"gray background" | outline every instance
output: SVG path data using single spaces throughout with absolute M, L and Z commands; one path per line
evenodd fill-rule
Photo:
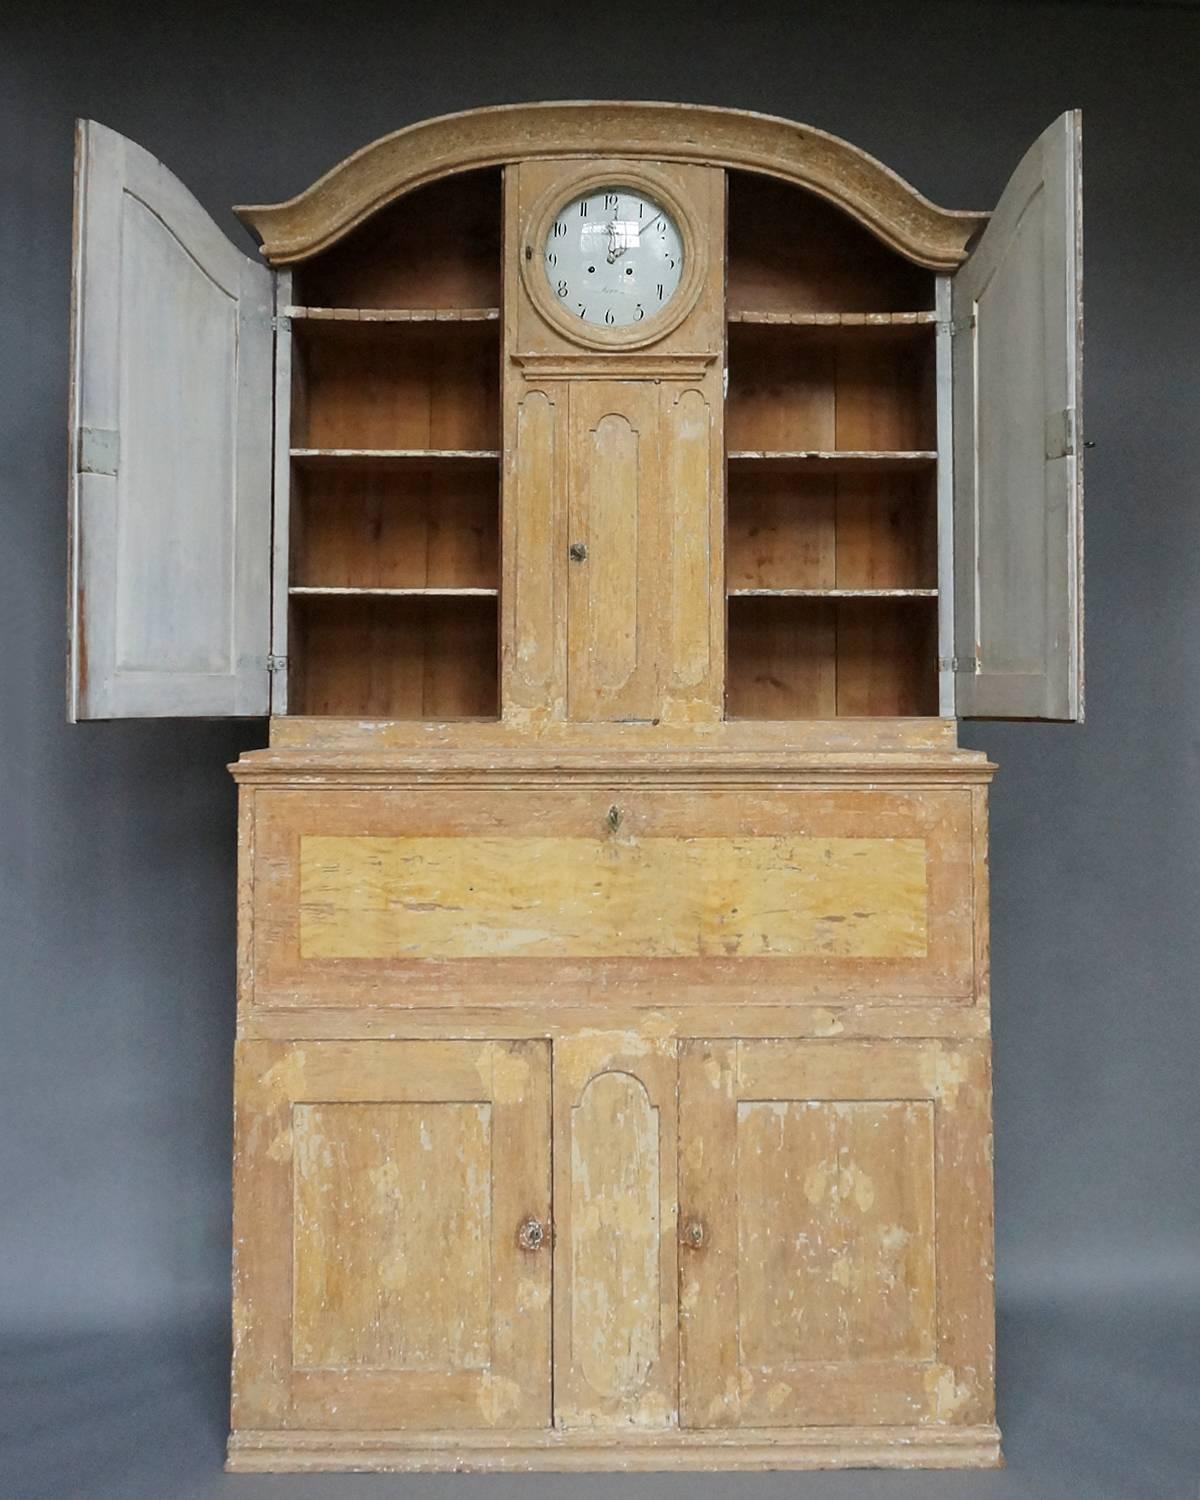
M 0 4 L 0 1221 L 0 1492 L 7 1496 L 417 1495 L 1189 1496 L 1199 1494 L 1196 1427 L 1200 1394 L 1200 1188 L 1197 1183 L 1200 924 L 1196 918 L 1200 729 L 1200 409 L 1197 399 L 1200 16 L 1187 4 L 1020 3 L 640 4 L 635 0 L 537 0 L 529 6 L 318 4 L 113 5 Z M 567 97 L 664 98 L 754 108 L 814 123 L 865 147 L 946 206 L 990 208 L 1027 145 L 1066 106 L 1085 111 L 1087 353 L 1089 722 L 1086 727 L 971 725 L 963 738 L 1001 763 L 992 809 L 1000 1394 L 1009 1470 L 992 1475 L 519 1479 L 225 1478 L 219 1473 L 227 1393 L 230 1060 L 234 1015 L 234 790 L 223 766 L 265 738 L 261 723 L 126 723 L 66 728 L 63 716 L 66 407 L 73 116 L 93 115 L 158 154 L 247 249 L 229 204 L 285 198 L 372 137 L 432 114 L 491 102 Z

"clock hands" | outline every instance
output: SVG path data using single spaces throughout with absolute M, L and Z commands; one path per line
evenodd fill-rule
M 623 241 L 618 248 L 618 237 L 616 231 L 617 219 L 612 219 L 607 226 L 609 238 L 609 248 L 607 254 L 607 261 L 611 266 L 629 247 L 628 243 Z M 642 232 L 648 231 L 656 223 L 664 217 L 664 211 L 660 211 L 651 221 L 643 226 L 638 226 L 639 239 Z

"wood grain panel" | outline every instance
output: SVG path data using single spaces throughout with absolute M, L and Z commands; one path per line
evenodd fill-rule
M 729 718 L 773 720 L 834 718 L 838 712 L 837 655 L 837 605 L 823 600 L 751 596 L 730 600 L 726 711 Z
M 76 230 L 71 378 L 70 718 L 264 715 L 269 707 L 271 524 L 272 275 L 232 246 L 198 202 L 166 168 L 138 146 L 92 120 L 79 123 L 76 148 Z
M 499 432 L 498 325 L 488 322 L 391 324 L 363 321 L 355 323 L 295 322 L 293 356 L 303 367 L 306 401 L 293 410 L 293 446 L 304 448 L 407 450 L 495 450 Z
M 681 1419 L 688 1427 L 881 1422 L 974 1423 L 992 1419 L 992 1332 L 990 1324 L 991 1190 L 987 1166 L 987 1052 L 985 1043 L 890 1042 L 700 1041 L 684 1044 L 680 1057 L 681 1215 L 685 1253 L 681 1298 Z
M 503 711 L 507 719 L 564 716 L 566 684 L 566 582 L 567 394 L 564 387 L 524 388 L 515 402 L 506 394 L 506 418 L 509 447 L 505 462 L 505 569 L 503 594 Z
M 292 708 L 296 713 L 442 721 L 464 718 L 495 718 L 498 708 L 497 608 L 495 599 L 484 596 L 381 597 L 315 596 L 293 598 L 291 636 L 294 650 L 291 690 Z
M 508 1006 L 527 1003 L 699 1004 L 736 998 L 763 1004 L 793 1003 L 799 985 L 810 997 L 875 998 L 884 1004 L 971 998 L 974 948 L 969 922 L 973 867 L 970 789 L 941 788 L 883 791 L 634 789 L 602 785 L 521 789 L 458 785 L 451 798 L 435 788 L 284 791 L 264 787 L 256 798 L 254 995 L 256 1005 Z
M 548 1252 L 521 1249 L 517 1231 L 530 1215 L 549 1223 L 550 1183 L 549 1066 L 545 1042 L 509 1041 L 239 1043 L 236 1072 L 234 1422 L 239 1426 L 403 1429 L 544 1425 L 550 1421 L 550 1261 Z
M 837 713 L 848 716 L 909 714 L 920 715 L 936 713 L 938 704 L 936 600 L 924 598 L 895 599 L 847 599 L 837 603 Z
M 786 1363 L 801 1349 L 806 1360 L 932 1358 L 934 1350 L 933 1157 L 932 1111 L 928 1101 L 867 1103 L 785 1102 L 749 1099 L 739 1103 L 737 1120 L 739 1264 L 742 1268 L 740 1340 L 743 1357 L 755 1368 L 770 1369 Z
M 663 711 L 664 719 L 713 720 L 721 716 L 721 677 L 723 628 L 720 465 L 722 450 L 721 408 L 715 411 L 705 389 L 686 389 L 680 392 L 664 389 L 662 423 L 664 450 L 663 494 L 666 513 L 666 558 L 670 571 L 666 652 L 667 664 Z
M 500 262 L 501 174 L 497 169 L 461 174 L 432 183 L 394 202 L 326 252 L 306 260 L 295 271 L 297 300 L 304 304 L 334 308 L 405 309 L 493 308 L 500 303 Z M 436 224 L 437 254 L 431 254 L 431 229 Z
M 570 471 L 568 505 L 570 545 L 585 548 L 585 555 L 570 562 L 568 577 L 568 705 L 571 718 L 653 719 L 658 713 L 661 663 L 659 594 L 663 553 L 658 392 L 651 383 L 599 381 L 573 385 L 570 394 Z
M 428 467 L 405 471 L 349 463 L 299 473 L 293 487 L 291 583 L 296 586 L 341 587 L 475 587 L 496 589 L 499 578 L 499 511 L 496 468 Z
M 486 1187 L 490 1173 L 490 1107 L 483 1103 L 379 1104 L 297 1104 L 292 1117 L 295 1181 L 293 1360 L 297 1367 L 453 1370 L 482 1369 L 489 1363 L 491 1202 Z
M 961 334 L 953 343 L 954 544 L 956 692 L 959 713 L 969 717 L 1082 719 L 1084 712 L 1083 633 L 1083 441 L 1081 427 L 1082 305 L 1081 118 L 1068 110 L 1028 150 L 1006 187 L 991 224 L 952 286 L 952 317 Z
M 661 1426 L 675 1422 L 677 1369 L 675 1223 L 676 1182 L 675 1063 L 673 1041 L 592 1033 L 559 1041 L 555 1046 L 556 1278 L 555 1423 L 560 1427 Z
M 840 475 L 836 481 L 836 585 L 841 588 L 937 588 L 937 528 L 932 476 L 886 475 L 882 476 Z
M 706 837 L 629 839 L 520 837 L 387 838 L 304 836 L 300 846 L 300 954 L 303 959 L 542 957 L 760 957 L 921 958 L 927 951 L 928 849 L 921 838 L 858 839 Z
M 933 306 L 933 278 L 894 254 L 834 204 L 778 179 L 736 171 L 729 174 L 728 302 L 730 311 L 859 313 L 904 312 Z
M 728 510 L 726 586 L 731 590 L 749 588 L 797 588 L 824 589 L 837 587 L 840 556 L 840 530 L 838 524 L 839 481 L 835 477 L 780 470 L 750 468 L 731 477 Z
M 297 197 L 280 204 L 238 207 L 237 212 L 263 239 L 265 253 L 274 264 L 303 259 L 325 249 L 390 202 L 433 178 L 529 157 L 594 157 L 615 154 L 718 165 L 768 175 L 834 202 L 897 251 L 919 265 L 951 269 L 962 261 L 966 244 L 986 220 L 986 215 L 940 209 L 886 167 L 849 143 L 809 126 L 757 113 L 681 104 L 582 102 L 494 106 L 420 122 L 383 137 L 355 153 Z

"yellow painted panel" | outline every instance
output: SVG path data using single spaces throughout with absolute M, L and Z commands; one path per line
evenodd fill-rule
M 455 959 L 479 957 L 676 958 L 705 956 L 771 958 L 921 958 L 927 954 L 928 886 L 926 843 L 921 838 L 717 837 L 392 837 L 307 835 L 300 839 L 300 950 L 302 959 Z
M 931 1360 L 935 1355 L 933 1233 L 933 1121 L 930 1101 L 840 1102 L 753 1100 L 739 1103 L 737 1118 L 739 1333 L 742 1358 L 752 1369 L 778 1369 L 804 1361 L 851 1361 L 900 1358 Z
M 620 1071 L 600 1074 L 589 1082 L 572 1114 L 571 1144 L 572 1362 L 594 1391 L 604 1397 L 629 1398 L 642 1391 L 660 1348 L 659 1219 L 659 1121 L 642 1082 Z
M 491 1362 L 491 1106 L 478 1103 L 326 1103 L 293 1106 L 295 1181 L 293 1360 L 297 1367 L 407 1370 L 446 1373 L 481 1370 Z

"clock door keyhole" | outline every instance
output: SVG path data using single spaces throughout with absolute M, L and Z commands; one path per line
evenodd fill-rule
M 569 548 L 569 556 L 572 561 L 577 562 L 585 562 L 589 553 L 586 544 L 579 542 L 571 544 Z

